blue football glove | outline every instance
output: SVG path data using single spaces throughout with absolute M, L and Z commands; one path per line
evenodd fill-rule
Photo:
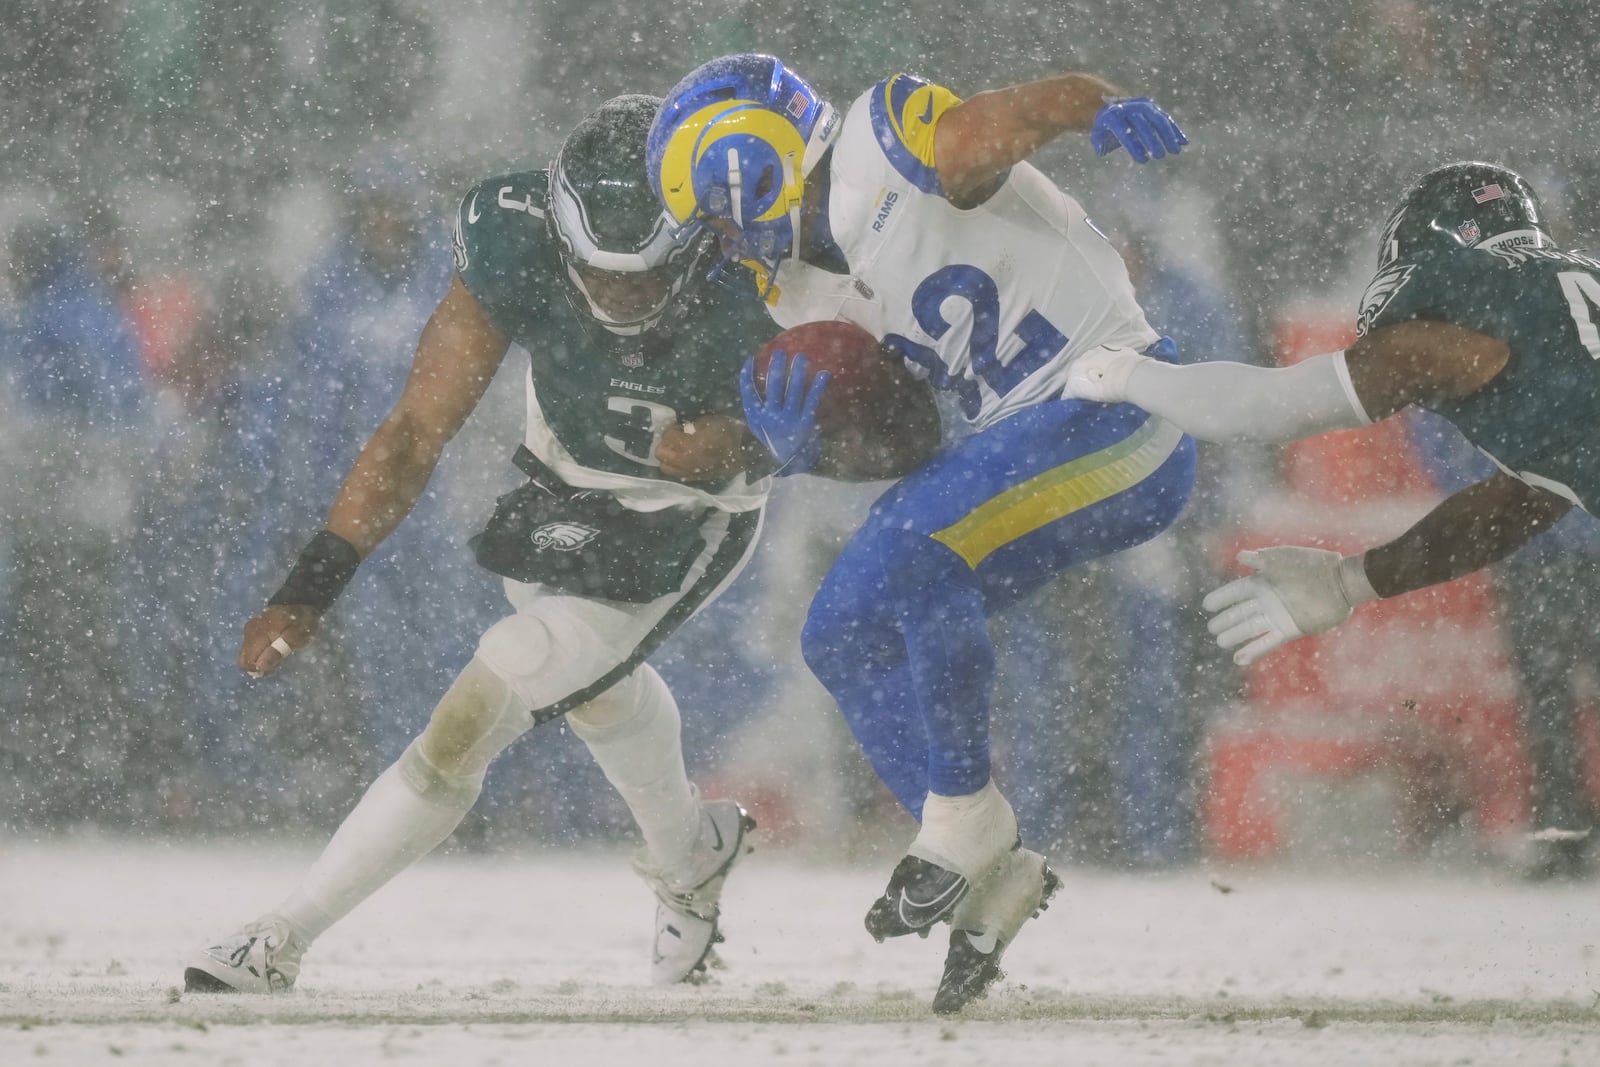
M 755 381 L 755 359 L 747 360 L 742 369 L 740 383 L 744 412 L 751 430 L 778 462 L 777 475 L 782 476 L 807 472 L 814 468 L 820 457 L 821 441 L 816 419 L 818 407 L 831 376 L 825 369 L 810 379 L 808 358 L 801 352 L 789 365 L 785 352 L 777 351 L 772 354 L 767 373 L 765 399 L 759 396 Z
M 1091 145 L 1097 155 L 1104 156 L 1120 147 L 1125 147 L 1133 160 L 1137 163 L 1178 153 L 1189 141 L 1172 118 L 1148 98 L 1141 97 L 1109 101 L 1098 113 L 1091 130 Z

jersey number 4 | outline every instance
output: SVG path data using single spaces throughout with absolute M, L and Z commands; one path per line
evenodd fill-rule
M 1597 328 L 1593 312 L 1600 307 L 1600 281 L 1587 272 L 1569 271 L 1559 273 L 1558 277 L 1569 306 L 1580 341 L 1594 359 L 1600 360 L 1600 332 Z
M 939 269 L 920 283 L 912 295 L 912 311 L 919 327 L 936 341 L 944 337 L 953 324 L 943 316 L 942 305 L 951 296 L 967 301 L 973 310 L 969 350 L 973 377 L 952 375 L 935 350 L 896 333 L 885 335 L 884 344 L 927 371 L 934 388 L 956 390 L 964 413 L 969 420 L 979 415 L 983 400 L 979 379 L 996 397 L 1003 397 L 1067 346 L 1069 339 L 1036 310 L 1030 309 L 1011 333 L 1022 345 L 1003 362 L 1000 355 L 1000 296 L 997 284 L 987 273 L 972 265 L 956 264 Z

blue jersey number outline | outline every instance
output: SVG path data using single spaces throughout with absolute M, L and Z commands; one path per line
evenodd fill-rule
M 972 309 L 972 325 L 969 346 L 972 371 L 996 396 L 1003 397 L 1060 352 L 1070 340 L 1037 310 L 1030 309 L 1012 332 L 1024 346 L 1005 364 L 999 358 L 1000 295 L 998 285 L 986 272 L 972 265 L 958 264 L 942 267 L 919 283 L 912 296 L 912 312 L 918 326 L 936 341 L 942 338 L 954 325 L 944 317 L 941 306 L 951 296 L 966 300 Z M 889 333 L 882 343 L 926 370 L 935 389 L 956 391 L 967 419 L 974 419 L 982 408 L 982 393 L 977 379 L 952 376 L 935 350 L 899 334 Z

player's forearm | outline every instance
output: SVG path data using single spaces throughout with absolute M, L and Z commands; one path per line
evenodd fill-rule
M 1457 579 L 1504 559 L 1558 521 L 1573 505 L 1562 499 L 1502 474 L 1471 486 L 1451 496 L 1400 537 L 1365 554 L 1366 576 L 1380 596 L 1389 597 Z
M 1334 430 L 1364 426 L 1370 423 L 1352 389 L 1339 352 L 1310 358 L 1288 368 L 1260 368 L 1240 363 L 1219 361 L 1179 366 L 1148 359 L 1140 360 L 1126 382 L 1126 400 L 1168 420 L 1198 439 L 1221 442 L 1234 441 L 1285 442 Z
M 947 195 L 956 200 L 1026 158 L 1062 132 L 1089 130 L 1107 98 L 1126 95 L 1103 79 L 1085 73 L 1067 73 L 1028 83 L 977 93 L 941 118 L 940 131 L 936 136 L 936 164 Z
M 446 440 L 423 433 L 407 420 L 393 415 L 370 438 L 340 491 L 327 519 L 327 529 L 349 542 L 364 559 L 396 529 L 420 499 L 439 461 Z

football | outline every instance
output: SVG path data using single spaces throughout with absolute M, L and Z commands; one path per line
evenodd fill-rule
M 768 366 L 775 352 L 807 356 L 811 373 L 826 369 L 831 378 L 818 410 L 818 425 L 823 439 L 823 458 L 816 473 L 845 480 L 862 480 L 898 476 L 921 464 L 938 448 L 939 421 L 930 386 L 911 375 L 900 355 L 885 347 L 864 328 L 846 321 L 830 320 L 802 324 L 784 331 L 763 345 L 754 359 L 757 389 L 765 396 Z

